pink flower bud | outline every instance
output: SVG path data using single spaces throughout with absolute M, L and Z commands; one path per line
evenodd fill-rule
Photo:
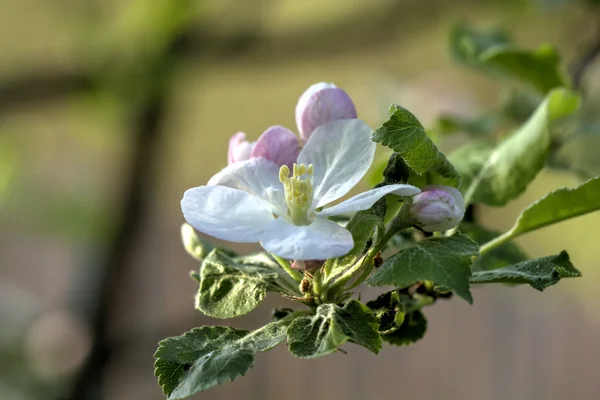
M 416 221 L 416 225 L 427 232 L 444 231 L 454 228 L 460 223 L 464 215 L 465 209 L 464 201 L 460 192 L 455 188 L 447 186 L 437 185 L 433 185 L 422 188 L 421 193 L 415 195 L 410 210 L 411 215 Z
M 319 126 L 331 121 L 343 119 L 352 119 L 357 118 L 357 114 L 355 106 L 348 94 L 334 85 L 329 83 L 321 82 L 312 85 L 304 92 L 297 103 L 295 116 L 300 136 L 303 140 L 308 140 L 312 132 Z
M 252 151 L 255 146 L 255 143 L 248 142 L 246 139 L 246 135 L 242 132 L 240 132 L 234 135 L 233 135 L 229 142 L 228 155 L 228 164 L 232 164 L 236 162 L 243 161 L 249 159 Z
M 273 126 L 269 128 L 260 136 L 250 154 L 250 158 L 264 158 L 274 162 L 279 166 L 286 165 L 291 169 L 297 158 L 301 149 L 299 141 L 296 135 L 288 129 L 281 126 Z

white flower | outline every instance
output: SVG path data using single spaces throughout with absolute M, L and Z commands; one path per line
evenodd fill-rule
M 456 188 L 440 185 L 431 185 L 422 188 L 422 192 L 414 196 L 410 211 L 417 224 L 426 232 L 445 231 L 454 228 L 460 223 L 464 216 L 465 210 L 464 200 L 461 194 Z
M 232 164 L 213 177 L 207 185 L 187 190 L 181 202 L 183 214 L 188 223 L 201 232 L 217 238 L 233 242 L 259 242 L 267 251 L 285 258 L 299 260 L 322 260 L 347 254 L 354 246 L 350 232 L 327 217 L 368 209 L 380 198 L 391 193 L 401 196 L 410 196 L 420 192 L 415 186 L 401 184 L 384 186 L 360 194 L 329 208 L 322 208 L 348 193 L 363 177 L 372 163 L 376 145 L 371 140 L 372 130 L 360 119 L 332 121 L 318 127 L 312 134 L 298 157 L 298 164 L 294 165 L 292 171 L 285 165 L 280 167 L 265 158 L 256 158 Z

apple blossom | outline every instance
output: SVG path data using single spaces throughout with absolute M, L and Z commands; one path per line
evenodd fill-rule
M 419 193 L 419 189 L 411 185 L 399 184 L 380 187 L 360 194 L 328 208 L 323 208 L 345 195 L 363 178 L 373 161 L 376 145 L 371 140 L 372 130 L 363 121 L 356 119 L 332 121 L 318 127 L 312 134 L 298 156 L 298 163 L 293 165 L 291 169 L 286 165 L 280 166 L 266 158 L 253 158 L 230 165 L 209 180 L 208 185 L 187 190 L 181 202 L 182 210 L 186 221 L 199 231 L 217 238 L 233 242 L 259 242 L 268 251 L 281 257 L 297 260 L 322 260 L 347 254 L 354 246 L 352 236 L 348 230 L 327 217 L 368 209 L 379 199 L 388 194 L 410 196 Z

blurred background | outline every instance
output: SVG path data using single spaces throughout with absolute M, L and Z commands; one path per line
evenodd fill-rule
M 332 81 L 352 95 L 361 118 L 375 127 L 386 119 L 388 103 L 397 102 L 412 111 L 427 127 L 441 112 L 474 117 L 497 105 L 504 85 L 453 62 L 449 49 L 450 28 L 464 20 L 479 27 L 505 27 L 521 47 L 532 49 L 546 42 L 557 46 L 567 65 L 584 52 L 600 18 L 582 1 L 484 0 L 195 0 L 0 0 L 0 400 L 68 399 L 164 399 L 153 373 L 153 354 L 159 340 L 201 325 L 223 323 L 203 316 L 192 307 L 196 286 L 187 273 L 198 266 L 180 246 L 180 200 L 185 189 L 203 184 L 226 164 L 227 144 L 232 134 L 243 130 L 253 141 L 270 125 L 280 124 L 295 129 L 294 108 L 299 95 L 313 82 Z M 344 346 L 348 352 L 310 361 L 295 359 L 281 346 L 257 357 L 255 368 L 242 379 L 195 396 L 200 399 L 367 399 L 386 398 L 439 399 L 599 399 L 600 311 L 596 286 L 600 281 L 599 213 L 526 235 L 518 242 L 531 257 L 549 255 L 566 248 L 585 278 L 562 281 L 542 294 L 528 287 L 475 287 L 473 307 L 456 298 L 425 310 L 430 326 L 424 339 L 408 348 L 388 347 L 377 358 L 358 346 Z M 499 229 L 508 229 L 521 209 L 555 187 L 576 185 L 581 179 L 569 172 L 544 171 L 521 198 L 504 209 L 478 209 L 483 225 Z M 229 324 L 252 329 L 267 321 L 271 307 L 293 305 L 273 295 L 255 311 Z M 600 97 L 600 68 L 593 63 L 584 75 L 589 98 Z M 439 143 L 445 151 L 457 145 L 451 138 Z M 256 250 L 254 246 L 237 246 L 240 253 Z

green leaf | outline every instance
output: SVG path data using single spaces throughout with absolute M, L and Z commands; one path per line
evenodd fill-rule
M 381 174 L 372 176 L 376 179 L 377 175 L 380 182 L 382 177 L 385 184 L 407 183 L 418 187 L 422 187 L 435 184 L 444 185 L 456 186 L 458 181 L 457 178 L 450 178 L 441 176 L 434 171 L 428 171 L 421 175 L 418 174 L 407 165 L 399 153 L 393 153 L 389 158 Z
M 484 71 L 494 73 L 514 79 L 525 84 L 529 85 L 543 94 L 548 93 L 552 88 L 569 86 L 566 75 L 561 68 L 559 56 L 554 48 L 549 45 L 543 45 L 534 51 L 521 49 L 511 43 L 505 33 L 499 30 L 478 31 L 462 24 L 455 27 L 451 34 L 451 51 L 455 59 L 462 63 Z
M 506 33 L 499 29 L 481 30 L 476 30 L 463 23 L 454 26 L 450 35 L 450 48 L 454 59 L 464 64 L 474 66 L 480 66 L 479 56 L 485 51 L 498 46 L 509 44 L 510 40 Z
M 600 210 L 600 176 L 587 181 L 573 189 L 565 188 L 556 189 L 545 196 L 522 211 L 513 227 L 506 235 L 511 237 L 515 237 L 534 230 L 569 219 Z
M 559 87 L 565 87 L 569 86 L 566 78 L 560 67 L 560 59 L 555 49 L 549 45 L 544 45 L 533 51 L 523 50 L 511 45 L 504 45 L 502 46 L 496 46 L 487 50 L 480 54 L 479 59 L 483 65 L 492 70 L 530 85 L 541 93 L 546 94 L 552 89 Z
M 255 354 L 272 348 L 284 340 L 290 319 L 286 319 L 279 321 L 273 322 L 255 331 L 250 332 L 229 327 L 211 327 L 207 326 L 193 329 L 181 336 L 167 338 L 160 342 L 155 357 L 155 374 L 161 387 L 169 400 L 182 399 L 215 386 L 229 382 L 245 374 L 253 366 Z
M 268 291 L 279 276 L 277 266 L 266 254 L 243 257 L 231 258 L 220 249 L 214 249 L 204 260 L 201 266 L 199 274 L 200 283 L 198 292 L 196 296 L 196 308 L 207 315 L 218 318 L 231 318 L 246 314 L 255 308 L 265 297 Z
M 382 294 L 375 299 L 366 303 L 366 306 L 373 311 L 379 322 L 379 332 L 383 335 L 387 335 L 400 328 L 406 319 L 407 315 L 422 308 L 427 305 L 431 304 L 436 300 L 426 294 L 419 293 L 406 289 L 392 291 Z
M 421 339 L 427 331 L 427 321 L 422 312 L 417 310 L 406 315 L 405 320 L 399 328 L 390 334 L 382 335 L 382 340 L 390 344 L 400 346 L 409 345 Z
M 519 247 L 512 242 L 507 242 L 476 258 L 472 265 L 472 271 L 477 271 L 492 270 L 525 261 L 527 257 Z M 460 226 L 460 231 L 468 236 L 480 245 L 482 245 L 500 236 L 500 233 L 487 230 L 481 226 L 471 223 L 462 222 Z
M 327 260 L 324 265 L 324 269 L 326 272 L 326 276 L 330 278 L 338 273 L 343 273 L 346 269 L 355 264 L 358 260 L 364 256 L 374 241 L 380 240 L 383 236 L 385 228 L 382 219 L 368 210 L 364 210 L 355 214 L 346 227 L 351 233 L 354 241 L 354 248 L 347 254 L 340 257 Z
M 465 235 L 455 235 L 450 237 L 432 238 L 424 240 L 411 247 L 401 250 L 386 260 L 366 281 L 367 285 L 376 286 L 392 285 L 403 288 L 424 280 L 430 280 L 437 284 L 448 288 L 467 301 L 472 304 L 472 298 L 469 288 L 469 278 L 471 274 L 471 258 L 478 254 L 479 246 Z
M 463 180 L 470 183 L 465 195 L 467 203 L 483 203 L 495 206 L 501 206 L 520 195 L 543 167 L 550 150 L 551 139 L 550 124 L 554 121 L 571 113 L 578 107 L 580 98 L 577 94 L 569 90 L 560 88 L 550 92 L 544 101 L 524 125 L 502 142 L 491 152 L 482 152 L 478 155 L 473 153 L 460 169 L 463 174 Z M 459 156 L 453 156 L 454 160 Z
M 488 140 L 475 140 L 457 149 L 449 154 L 449 159 L 461 175 L 461 183 L 459 188 L 463 193 L 467 191 L 472 184 L 474 179 L 487 161 L 494 150 L 495 144 Z
M 493 114 L 472 118 L 468 118 L 460 116 L 446 114 L 439 117 L 436 122 L 436 132 L 445 135 L 449 135 L 459 133 L 466 133 L 475 137 L 487 136 L 491 135 L 500 123 L 500 116 Z
M 569 255 L 564 250 L 560 254 L 529 260 L 510 266 L 490 271 L 480 271 L 474 272 L 471 278 L 471 283 L 501 283 L 528 284 L 537 290 L 541 291 L 548 287 L 557 283 L 561 278 L 580 277 L 581 273 L 577 270 L 569 260 Z
M 402 157 L 399 153 L 393 153 L 389 158 L 385 167 L 382 173 L 384 181 L 389 184 L 407 183 L 410 177 L 412 172 L 410 167 L 405 163 Z
M 376 355 L 381 348 L 381 338 L 379 333 L 377 320 L 369 308 L 355 300 L 351 300 L 343 308 L 333 304 L 323 304 L 318 307 L 315 315 L 296 318 L 289 327 L 287 333 L 289 349 L 292 354 L 301 358 L 313 358 L 323 356 L 334 352 L 343 344 L 349 340 L 368 349 Z
M 407 110 L 393 103 L 390 109 L 391 118 L 373 133 L 373 141 L 380 143 L 394 150 L 402 159 L 407 166 L 418 175 L 422 175 L 426 173 L 435 174 L 445 178 L 456 186 L 458 183 L 460 176 L 453 166 L 439 150 L 427 135 L 424 128 L 414 115 Z

